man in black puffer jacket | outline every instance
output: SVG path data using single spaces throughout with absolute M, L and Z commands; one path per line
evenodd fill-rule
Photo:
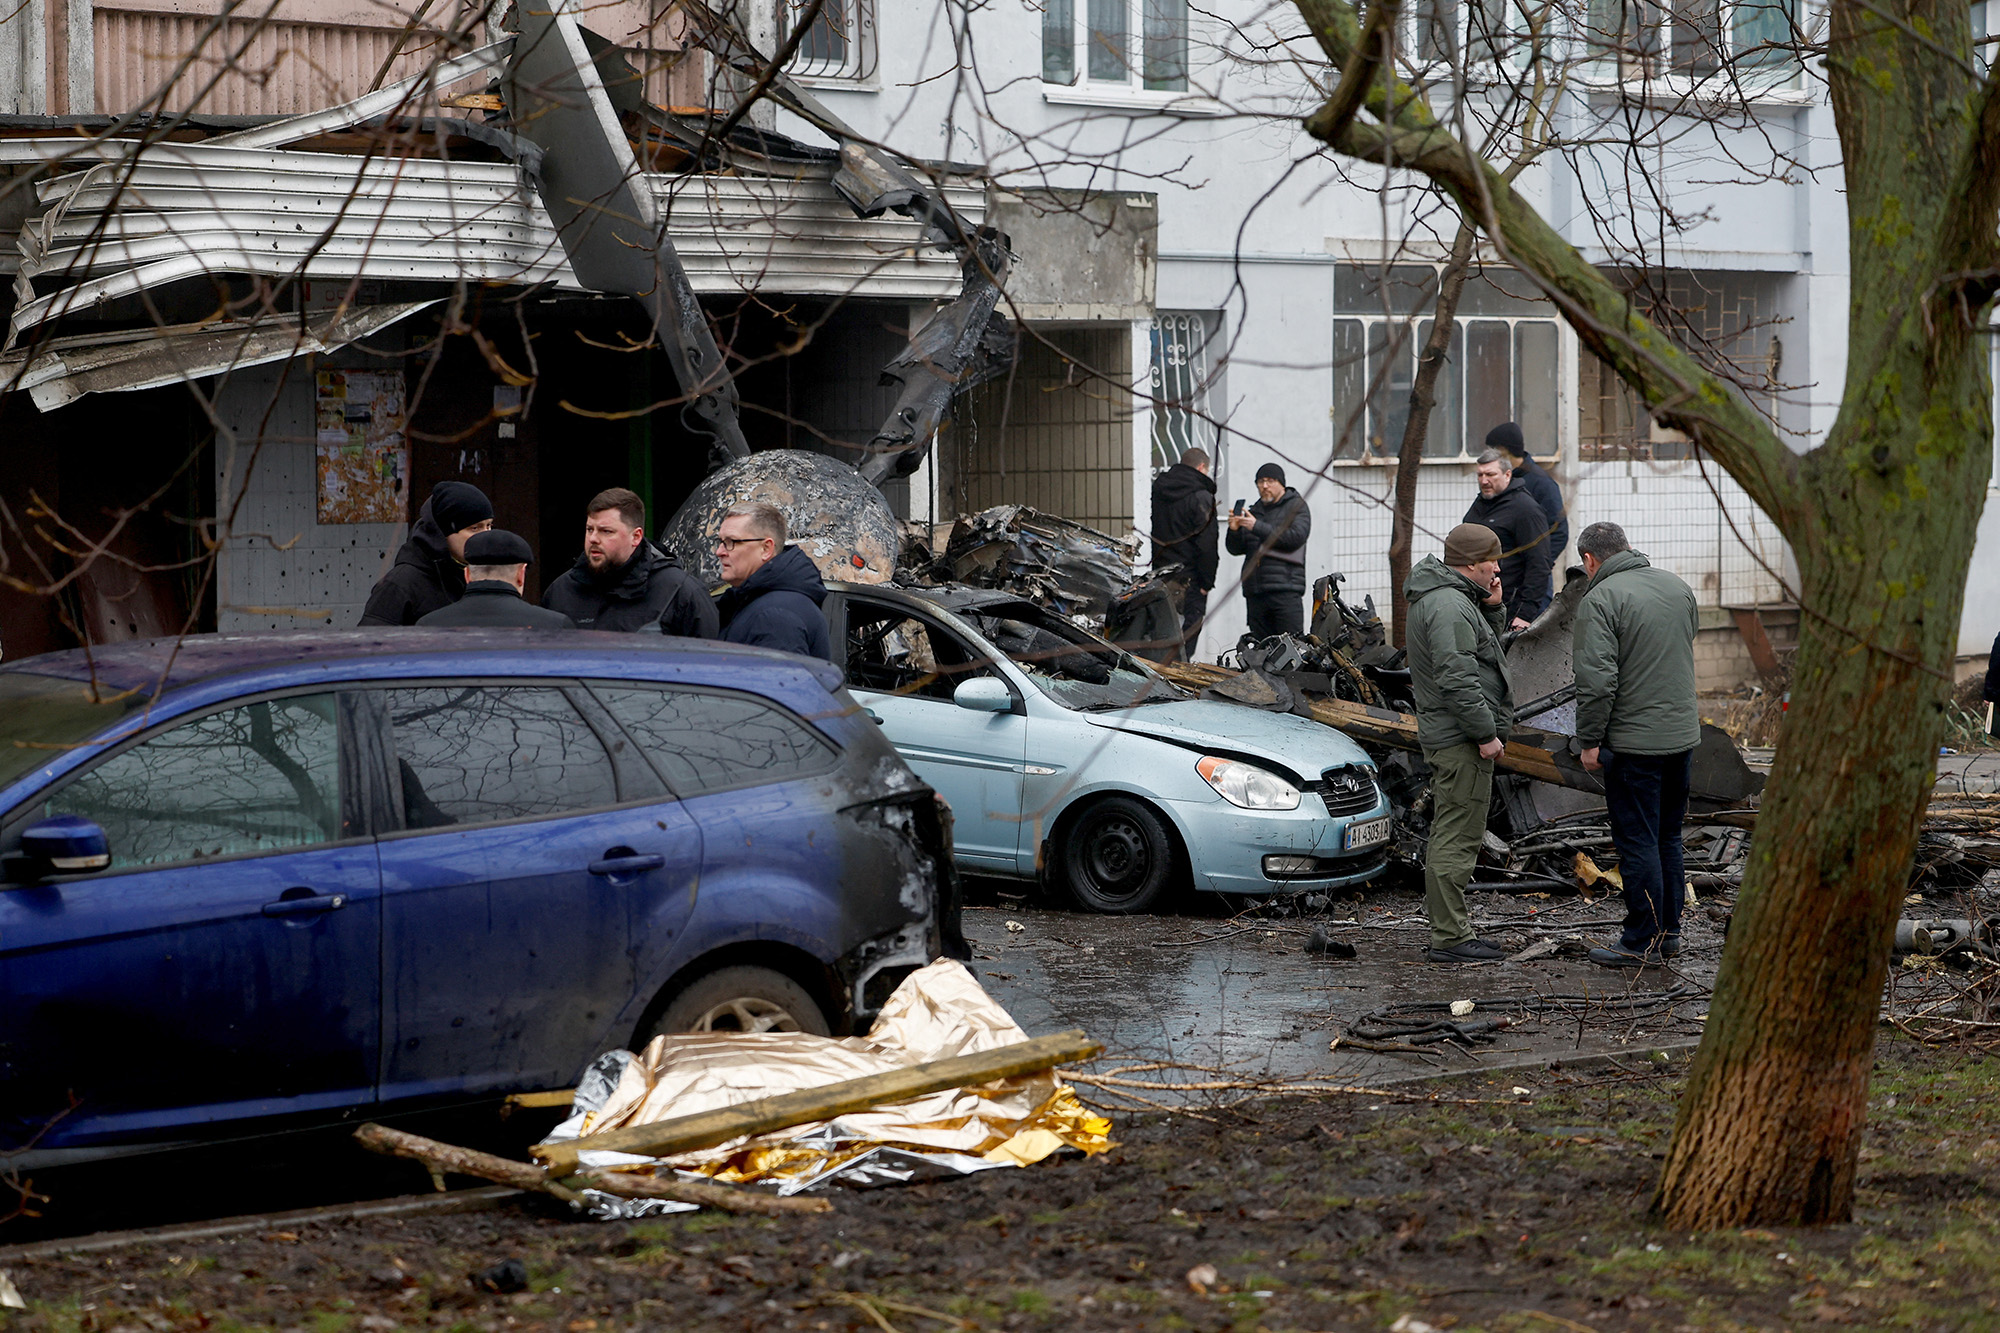
M 1528 451 L 1523 431 L 1517 423 L 1505 422 L 1489 431 L 1485 438 L 1486 448 L 1501 453 L 1511 465 L 1514 478 L 1525 486 L 1552 525 L 1549 546 L 1553 570 L 1569 544 L 1570 526 L 1561 489 L 1556 481 Z
M 645 540 L 645 508 L 640 496 L 626 488 L 610 488 L 596 495 L 587 506 L 584 549 L 574 566 L 551 583 L 542 596 L 542 606 L 569 617 L 579 628 L 627 632 L 655 629 L 664 634 L 694 638 L 715 638 L 719 628 L 712 598 L 673 557 Z
M 799 547 L 787 545 L 787 525 L 783 513 L 769 504 L 748 501 L 732 507 L 723 518 L 717 540 L 717 553 L 725 581 L 730 585 L 718 599 L 724 641 L 832 659 L 830 638 L 821 608 L 827 592 L 818 569 Z
M 1508 460 L 1497 450 L 1487 449 L 1475 460 L 1479 495 L 1466 511 L 1463 522 L 1488 527 L 1499 537 L 1504 553 L 1500 559 L 1500 575 L 1507 618 L 1501 628 L 1519 630 L 1527 627 L 1548 605 L 1551 593 L 1551 523 L 1524 483 L 1514 477 Z
M 1175 564 L 1188 569 L 1190 581 L 1182 602 L 1183 639 L 1190 652 L 1216 578 L 1219 560 L 1216 515 L 1216 484 L 1209 474 L 1210 460 L 1205 450 L 1189 448 L 1179 460 L 1153 480 L 1151 495 L 1152 550 L 1154 571 Z
M 372 588 L 358 626 L 413 626 L 421 617 L 458 601 L 464 590 L 465 543 L 471 536 L 492 527 L 494 512 L 490 501 L 477 487 L 453 480 L 437 483 L 386 575 Z
M 1296 490 L 1287 486 L 1283 469 L 1275 463 L 1265 463 L 1254 474 L 1260 499 L 1249 506 L 1248 514 L 1232 514 L 1228 521 L 1227 550 L 1244 558 L 1242 585 L 1250 635 L 1260 639 L 1280 633 L 1304 636 L 1305 547 L 1312 522 L 1307 504 Z

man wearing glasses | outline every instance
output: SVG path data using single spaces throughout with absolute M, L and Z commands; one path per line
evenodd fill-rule
M 799 547 L 787 545 L 787 523 L 782 511 L 766 503 L 744 502 L 728 510 L 720 526 L 715 549 L 727 587 L 717 601 L 724 641 L 769 648 L 832 660 L 830 639 L 820 607 L 827 594 L 818 569 Z

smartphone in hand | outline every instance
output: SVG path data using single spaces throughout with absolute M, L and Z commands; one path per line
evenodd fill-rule
M 1245 514 L 1246 501 L 1243 499 L 1237 499 L 1234 503 L 1232 513 L 1239 516 Z

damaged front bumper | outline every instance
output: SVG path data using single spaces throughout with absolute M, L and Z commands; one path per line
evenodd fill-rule
M 1391 807 L 1383 798 L 1369 811 L 1338 819 L 1314 808 L 1319 798 L 1308 793 L 1298 809 L 1290 811 L 1247 811 L 1223 802 L 1166 801 L 1188 847 L 1196 890 L 1259 895 L 1292 894 L 1333 889 L 1365 881 L 1380 872 L 1386 863 L 1390 842 L 1368 836 L 1378 828 L 1386 832 Z M 1354 846 L 1347 846 L 1350 830 L 1360 834 Z
M 928 789 L 870 802 L 841 812 L 876 835 L 868 840 L 872 853 L 855 888 L 887 882 L 897 885 L 896 902 L 915 914 L 901 924 L 862 939 L 837 958 L 834 968 L 841 1001 L 854 1032 L 865 1031 L 891 994 L 912 973 L 944 956 L 964 962 L 972 955 L 961 930 L 962 893 L 953 857 L 952 816 L 948 802 Z

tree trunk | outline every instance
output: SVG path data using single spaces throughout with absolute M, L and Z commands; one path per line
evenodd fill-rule
M 1435 387 L 1446 359 L 1457 307 L 1468 273 L 1478 229 L 1462 221 L 1453 241 L 1434 306 L 1432 330 L 1420 355 L 1410 397 L 1410 412 L 1398 455 L 1394 487 L 1391 540 L 1388 549 L 1391 609 L 1391 643 L 1402 649 L 1408 607 L 1404 589 L 1411 563 L 1418 483 L 1429 420 L 1435 404 Z
M 1907 327 L 1868 378 L 1883 390 L 1849 412 L 1802 478 L 1819 519 L 1813 532 L 1795 536 L 1803 611 L 1790 712 L 1762 812 L 1706 1029 L 1677 1121 L 1654 1207 L 1676 1228 L 1845 1220 L 1849 1215 L 1890 945 L 1933 776 L 1969 561 L 1990 462 L 1989 393 L 1975 340 L 1948 325 L 1927 338 Z
M 2000 273 L 2000 71 L 1982 76 L 1972 57 L 1968 9 L 1956 0 L 1832 0 L 1824 65 L 1842 148 L 1850 257 L 1849 335 L 1841 411 L 1824 445 L 1798 456 L 1739 391 L 1645 319 L 1491 167 L 1455 139 L 1419 92 L 1399 82 L 1364 101 L 1375 122 L 1308 115 L 1304 126 L 1353 159 L 1394 162 L 1430 178 L 1501 247 L 1504 258 L 1536 274 L 1586 348 L 1612 365 L 1663 422 L 1687 431 L 1779 525 L 1798 558 L 1802 622 L 1791 715 L 1765 801 L 1705 1032 L 1663 1170 L 1654 1208 L 1676 1228 L 1828 1221 L 1848 1217 L 1889 944 L 1934 769 L 1973 538 L 1984 499 L 1993 441 L 1985 332 Z M 1337 66 L 1352 64 L 1359 26 L 1350 0 L 1296 0 L 1319 44 Z
M 1991 112 L 1978 81 L 1929 49 L 1970 50 L 1962 12 L 1920 3 L 1894 24 L 1853 3 L 1834 6 L 1828 62 L 1848 181 L 1850 253 L 1869 258 L 1852 266 L 1848 360 L 1841 412 L 1825 443 L 1802 460 L 1792 521 L 1784 525 L 1798 560 L 1802 619 L 1790 709 L 1703 1037 L 1665 1162 L 1654 1208 L 1673 1227 L 1843 1221 L 1849 1217 L 1890 945 L 1933 776 L 1960 621 L 1965 578 L 1992 460 L 1991 394 L 1984 338 L 1991 283 L 1992 186 L 1966 183 L 1991 169 L 1978 127 Z

